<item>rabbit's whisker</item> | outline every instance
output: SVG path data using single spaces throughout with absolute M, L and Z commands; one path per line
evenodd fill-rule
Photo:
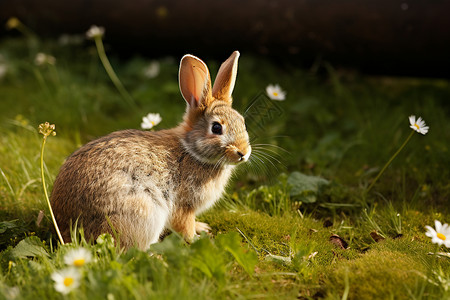
M 290 152 L 281 147 L 277 145 L 269 144 L 256 144 L 252 145 L 252 147 L 256 147 L 257 148 L 261 146 L 276 148 L 278 150 L 280 150 L 286 153 L 289 153 L 290 155 Z
M 265 158 L 269 161 L 273 160 L 274 161 L 278 163 L 279 164 L 284 166 L 282 162 L 273 155 L 269 154 L 269 153 L 258 150 L 255 150 L 255 152 Z
M 265 164 L 263 159 L 256 154 L 254 155 L 253 155 L 249 165 L 248 163 L 248 167 L 251 168 L 255 168 L 256 171 L 260 171 L 263 173 L 267 174 L 269 173 L 269 169 L 267 165 Z
M 261 159 L 265 160 L 278 170 L 278 168 L 272 160 L 274 160 L 278 163 L 282 165 L 281 161 L 280 161 L 272 156 L 266 153 L 256 150 L 255 149 L 255 153 L 257 156 L 259 155 Z

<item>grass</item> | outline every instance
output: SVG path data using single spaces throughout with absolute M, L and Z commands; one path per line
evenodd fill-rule
M 159 59 L 160 72 L 156 78 L 146 78 L 142 72 L 151 60 L 136 56 L 123 61 L 110 55 L 111 63 L 138 108 L 128 105 L 108 78 L 99 60 L 93 43 L 78 45 L 60 45 L 55 41 L 35 40 L 31 43 L 24 38 L 0 39 L 0 53 L 8 71 L 0 81 L 0 298 L 13 299 L 43 298 L 110 299 L 136 298 L 195 299 L 237 298 L 326 299 L 448 299 L 450 295 L 449 259 L 427 254 L 436 252 L 436 248 L 425 235 L 424 225 L 433 225 L 434 219 L 449 223 L 450 171 L 449 141 L 450 137 L 450 84 L 446 80 L 406 78 L 371 77 L 334 69 L 326 63 L 316 72 L 289 67 L 280 67 L 262 58 L 242 53 L 234 97 L 235 108 L 243 112 L 269 83 L 279 83 L 287 92 L 287 100 L 275 104 L 280 113 L 265 120 L 264 128 L 254 131 L 255 157 L 248 167 L 240 169 L 219 205 L 199 217 L 212 226 L 212 234 L 186 246 L 174 233 L 145 253 L 135 249 L 124 252 L 117 248 L 109 236 L 104 236 L 94 244 L 86 243 L 81 234 L 73 244 L 59 245 L 51 232 L 51 220 L 46 206 L 40 177 L 39 156 L 42 139 L 37 130 L 39 124 L 48 121 L 55 124 L 57 134 L 46 141 L 44 172 L 49 191 L 64 159 L 79 146 L 94 138 L 116 130 L 139 127 L 142 117 L 148 112 L 159 112 L 164 120 L 157 128 L 170 128 L 180 121 L 185 105 L 179 93 L 177 79 L 177 58 Z M 94 261 L 83 267 L 80 287 L 65 296 L 55 291 L 51 273 L 65 268 L 64 255 L 76 247 L 84 247 L 94 255 Z M 425 137 L 416 133 L 369 193 L 364 193 L 377 173 L 410 133 L 407 117 L 412 114 L 423 116 L 431 130 Z M 56 56 L 56 65 L 35 66 L 33 59 L 39 51 Z M 218 70 L 219 62 L 207 62 L 213 75 Z M 349 244 L 346 248 L 336 235 Z

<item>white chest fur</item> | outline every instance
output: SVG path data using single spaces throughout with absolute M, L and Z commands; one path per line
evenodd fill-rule
M 216 202 L 221 197 L 230 177 L 234 168 L 234 165 L 226 165 L 220 175 L 216 178 L 205 183 L 202 187 L 200 194 L 200 206 L 196 209 L 196 214 L 199 214 L 204 211 L 213 206 Z

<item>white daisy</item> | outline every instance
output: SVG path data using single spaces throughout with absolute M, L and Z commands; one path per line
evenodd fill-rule
M 92 256 L 91 252 L 84 248 L 78 248 L 70 251 L 64 256 L 64 261 L 67 265 L 77 267 L 81 267 L 88 263 L 92 261 Z
M 54 286 L 56 291 L 57 291 L 63 294 L 67 294 L 71 292 L 73 290 L 80 286 L 81 277 L 81 273 L 76 269 L 72 267 L 57 271 L 55 271 L 51 276 L 51 277 L 55 282 Z
M 145 77 L 152 79 L 150 78 L 154 78 L 158 76 L 160 72 L 160 65 L 158 61 L 152 61 L 148 66 L 144 68 L 143 72 Z
M 443 224 L 439 221 L 435 219 L 435 229 L 427 225 L 427 226 L 424 227 L 427 229 L 426 236 L 432 238 L 432 243 L 434 243 L 440 245 L 444 245 L 448 248 L 450 248 L 450 228 L 448 224 Z
M 157 125 L 161 122 L 162 119 L 159 113 L 149 113 L 148 115 L 143 117 L 141 125 L 142 130 L 143 129 L 150 129 Z
M 420 117 L 419 117 L 416 122 L 416 117 L 415 115 L 411 115 L 409 118 L 410 124 L 410 128 L 424 135 L 428 132 L 429 128 L 430 127 L 426 126 L 425 121 Z
M 270 99 L 280 101 L 285 100 L 286 94 L 286 92 L 282 90 L 280 86 L 278 84 L 274 85 L 270 84 L 266 87 L 266 92 Z
M 105 31 L 104 27 L 100 27 L 95 25 L 92 25 L 88 31 L 86 33 L 86 37 L 89 39 L 94 39 L 98 37 L 103 37 Z
M 35 64 L 39 66 L 45 65 L 46 64 L 53 65 L 57 62 L 56 61 L 55 57 L 41 52 L 39 54 L 38 52 L 35 58 Z

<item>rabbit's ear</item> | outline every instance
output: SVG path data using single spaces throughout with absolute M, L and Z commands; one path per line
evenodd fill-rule
M 189 55 L 185 55 L 180 62 L 179 75 L 179 85 L 181 93 L 183 97 L 189 105 L 189 106 L 194 108 L 203 105 L 207 105 L 206 101 L 208 101 L 211 97 L 211 82 L 208 69 L 205 63 L 195 56 Z
M 212 94 L 215 98 L 231 102 L 232 100 L 231 96 L 235 85 L 236 76 L 237 76 L 238 59 L 240 55 L 239 51 L 234 51 L 230 57 L 222 64 L 219 70 L 213 86 Z

